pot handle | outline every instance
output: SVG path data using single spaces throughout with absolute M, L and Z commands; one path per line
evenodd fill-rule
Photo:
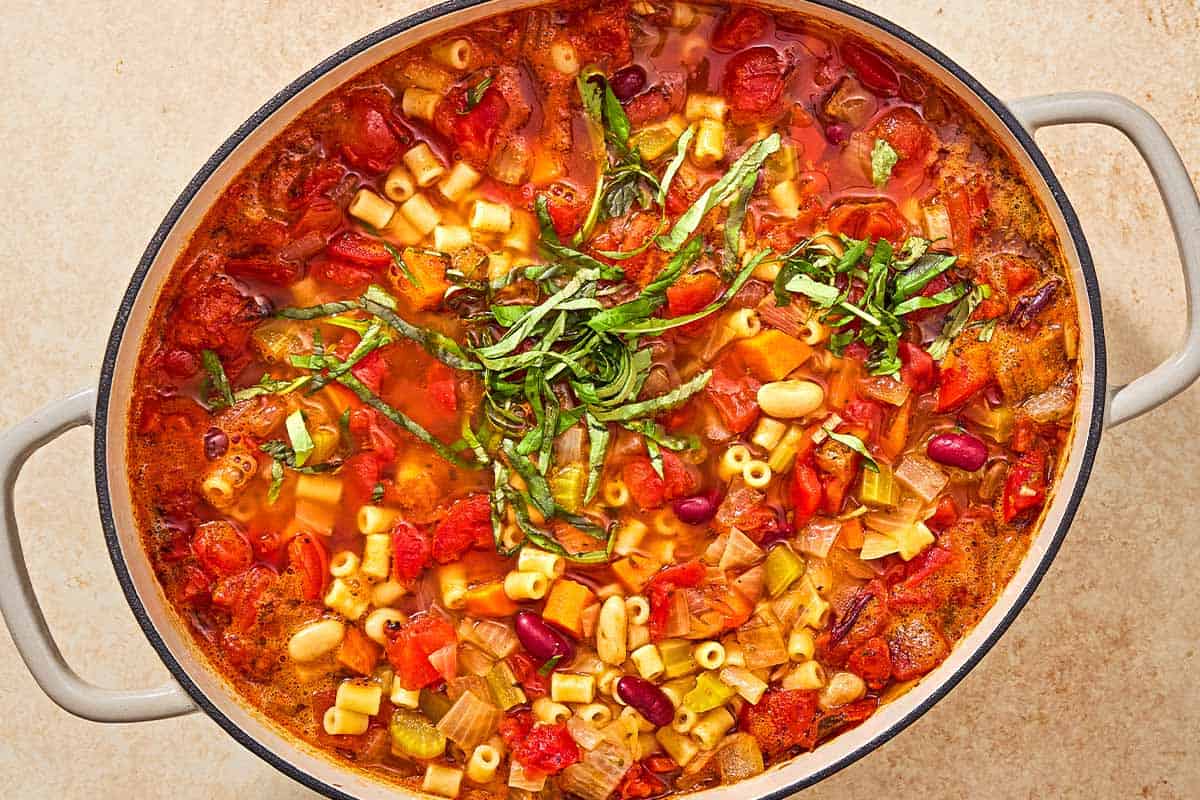
M 185 692 L 174 682 L 148 690 L 116 690 L 97 687 L 84 680 L 67 664 L 50 631 L 30 580 L 18 534 L 14 503 L 14 489 L 19 472 L 32 453 L 65 432 L 78 426 L 94 424 L 95 390 L 87 389 L 48 405 L 0 435 L 0 609 L 17 649 L 37 684 L 58 705 L 74 715 L 97 722 L 132 722 L 162 719 L 195 711 L 195 706 Z
M 1009 103 L 1009 107 L 1020 122 L 1032 133 L 1043 127 L 1077 123 L 1095 123 L 1115 128 L 1131 140 L 1144 159 L 1156 183 L 1174 233 L 1183 270 L 1186 298 L 1186 334 L 1182 344 L 1167 360 L 1127 385 L 1107 387 L 1105 427 L 1115 426 L 1141 415 L 1180 393 L 1200 377 L 1200 209 L 1200 202 L 1182 158 L 1158 122 L 1144 109 L 1121 96 L 1100 92 L 1077 92 L 1028 97 Z

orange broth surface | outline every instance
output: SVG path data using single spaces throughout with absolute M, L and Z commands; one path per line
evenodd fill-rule
M 1078 327 L 1072 289 L 1052 226 L 1009 156 L 941 85 L 897 58 L 812 19 L 755 8 L 641 1 L 553 4 L 488 19 L 422 43 L 368 70 L 316 103 L 252 160 L 211 209 L 162 289 L 139 359 L 128 459 L 145 546 L 166 595 L 213 664 L 252 706 L 296 736 L 377 777 L 436 794 L 649 798 L 743 779 L 858 725 L 938 665 L 992 604 L 1021 561 L 1057 479 L 1076 413 Z

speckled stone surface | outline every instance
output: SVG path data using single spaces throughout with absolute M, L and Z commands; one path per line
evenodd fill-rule
M 337 48 L 423 4 L 418 0 L 316 3 L 282 0 L 134 4 L 8 0 L 0 5 L 0 98 L 0 209 L 0 285 L 7 287 L 0 348 L 0 428 L 9 425 L 49 400 L 94 383 L 114 308 L 141 251 L 178 191 L 223 138 L 286 82 Z M 1033 601 L 989 656 L 950 696 L 890 744 L 810 791 L 809 798 L 1200 798 L 1200 594 L 1196 590 L 1200 484 L 1195 431 L 1200 415 L 1200 391 L 1192 389 L 1161 409 L 1106 435 L 1075 527 Z M 1147 107 L 1173 136 L 1197 180 L 1200 161 L 1200 4 L 1195 0 L 1018 0 L 985 4 L 963 0 L 871 0 L 864 4 L 939 46 L 1002 98 L 1079 88 L 1119 91 Z M 103 726 L 71 718 L 42 696 L 0 629 L 0 776 L 7 797 L 279 800 L 312 796 L 237 745 L 202 715 L 143 725 Z M 1045 132 L 1040 140 L 1080 214 L 1101 276 L 1112 378 L 1127 381 L 1168 355 L 1183 330 L 1182 284 L 1167 224 L 1146 169 L 1120 135 L 1091 125 Z M 36 586 L 67 657 L 85 676 L 107 686 L 136 687 L 160 683 L 167 675 L 128 612 L 103 547 L 91 482 L 89 434 L 76 430 L 34 456 L 18 486 L 19 516 Z

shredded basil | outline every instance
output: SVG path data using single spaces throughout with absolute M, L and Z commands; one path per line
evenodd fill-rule
M 216 400 L 210 400 L 210 404 L 214 407 L 228 407 L 233 405 L 235 401 L 234 395 L 229 381 L 219 357 L 214 351 L 206 349 L 202 351 L 202 364 L 208 375 L 211 388 L 216 394 Z
M 864 467 L 874 472 L 878 472 L 879 468 L 877 463 L 860 438 L 851 434 L 847 434 L 837 433 L 833 431 L 827 431 L 829 438 L 844 445 L 862 456 L 864 460 Z
M 458 113 L 463 114 L 467 113 L 478 106 L 487 90 L 491 85 L 494 79 L 492 75 L 488 75 L 473 86 L 467 90 L 465 98 L 465 110 Z

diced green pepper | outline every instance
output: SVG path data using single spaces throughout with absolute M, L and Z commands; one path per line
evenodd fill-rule
M 679 677 L 696 672 L 698 668 L 692 656 L 692 643 L 683 639 L 669 639 L 660 642 L 658 646 L 664 666 L 664 676 L 668 679 Z
M 768 594 L 772 598 L 778 597 L 803 575 L 806 568 L 806 562 L 801 557 L 794 553 L 788 545 L 781 543 L 771 549 L 764 564 L 765 572 L 765 582 Z
M 715 672 L 710 671 L 699 674 L 695 687 L 683 697 L 682 703 L 684 707 L 699 714 L 704 713 L 723 706 L 736 694 L 736 690 L 723 683 Z
M 520 687 L 516 686 L 516 679 L 512 670 L 505 661 L 498 661 L 485 676 L 490 691 L 498 706 L 505 711 L 515 706 L 520 705 L 526 702 L 526 696 Z
M 859 494 L 859 501 L 866 505 L 892 507 L 899 503 L 900 496 L 899 487 L 894 479 L 892 468 L 888 464 L 878 463 L 878 471 L 863 470 Z

